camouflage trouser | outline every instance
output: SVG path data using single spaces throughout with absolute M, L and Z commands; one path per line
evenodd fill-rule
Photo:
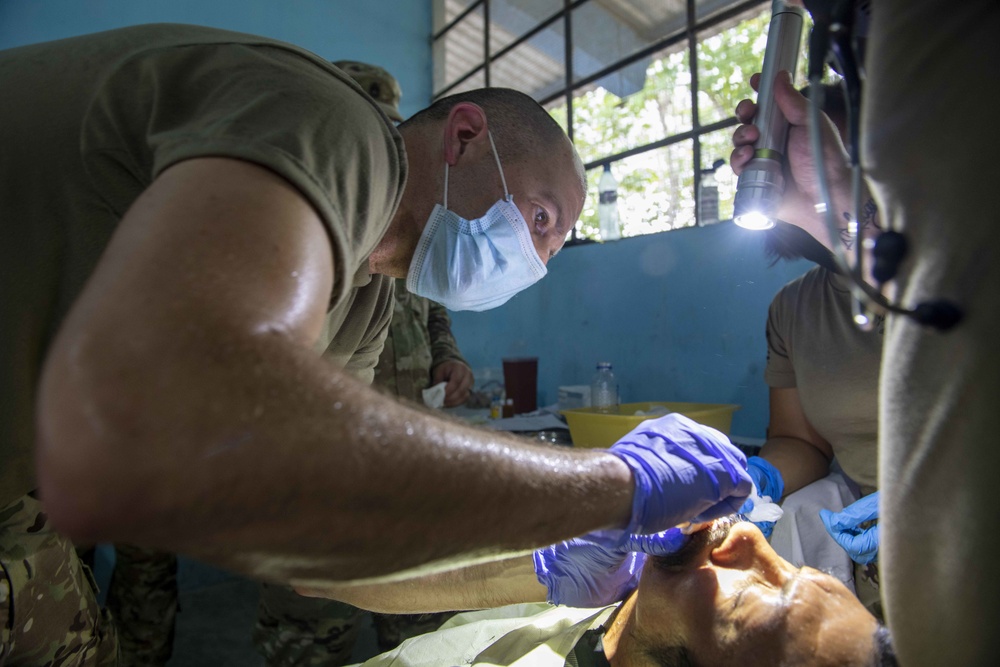
M 96 597 L 96 585 L 90 572 L 80 561 L 71 543 L 51 530 L 40 503 L 29 494 L 0 509 L 0 664 L 21 667 L 112 667 L 118 664 L 118 649 L 115 629 L 108 615 L 100 609 Z
M 286 586 L 262 584 L 257 623 L 252 637 L 255 645 L 270 667 L 330 667 L 348 664 L 358 633 L 360 620 L 365 612 L 344 603 L 324 599 L 301 596 Z
M 372 614 L 374 627 L 376 631 L 378 647 L 381 652 L 386 652 L 393 649 L 407 639 L 437 630 L 442 624 L 458 612 L 441 612 L 439 613 L 411 614 Z
M 878 562 L 865 565 L 854 563 L 854 579 L 857 596 L 865 607 L 880 623 L 884 623 L 884 615 L 881 601 Z
M 125 545 L 115 544 L 116 561 L 108 592 L 107 605 L 116 622 L 121 650 L 121 667 L 163 667 L 171 656 L 178 604 L 177 559 L 174 554 Z

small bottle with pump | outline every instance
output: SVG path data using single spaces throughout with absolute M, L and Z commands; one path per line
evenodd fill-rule
M 618 183 L 611 171 L 610 164 L 606 163 L 598 183 L 599 197 L 598 212 L 601 241 L 617 240 L 621 237 L 617 201 L 618 195 L 617 191 Z
M 597 362 L 597 371 L 591 382 L 591 403 L 596 412 L 611 414 L 617 413 L 619 408 L 619 401 L 618 384 L 610 362 Z

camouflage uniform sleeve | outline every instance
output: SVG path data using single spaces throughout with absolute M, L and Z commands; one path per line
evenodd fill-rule
M 450 318 L 445 307 L 433 301 L 429 301 L 427 329 L 431 343 L 431 349 L 432 357 L 431 370 L 445 361 L 452 360 L 469 365 L 462 355 L 451 331 L 451 325 Z
M 386 345 L 375 369 L 375 384 L 397 396 L 421 403 L 421 391 L 430 385 L 431 344 L 426 325 L 428 318 L 428 300 L 407 292 L 404 280 L 398 279 L 396 285 L 393 312 Z

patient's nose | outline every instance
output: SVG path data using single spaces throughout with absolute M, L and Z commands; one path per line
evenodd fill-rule
M 771 583 L 781 586 L 794 572 L 794 567 L 778 555 L 770 546 L 758 528 L 748 521 L 734 525 L 722 545 L 711 553 L 710 557 L 713 563 L 719 567 L 748 570 L 755 570 Z

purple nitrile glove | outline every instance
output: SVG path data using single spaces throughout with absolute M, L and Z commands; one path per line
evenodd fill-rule
M 636 588 L 647 553 L 662 555 L 675 551 L 689 539 L 674 527 L 669 531 L 653 535 L 630 535 L 617 530 L 597 531 L 582 537 L 564 541 L 536 551 L 533 557 L 537 579 L 548 589 L 547 599 L 550 603 L 581 607 L 600 607 L 620 601 Z
M 879 492 L 876 491 L 849 505 L 840 512 L 835 513 L 825 509 L 819 511 L 820 517 L 827 531 L 840 546 L 846 550 L 854 562 L 865 565 L 877 560 L 880 541 L 879 528 L 878 524 L 865 529 L 860 528 L 861 524 L 879 517 Z
M 658 533 L 641 535 L 630 535 L 627 544 L 630 549 L 650 555 L 657 556 L 664 556 L 676 552 L 691 539 L 691 535 L 683 533 L 680 528 L 674 527 Z
M 610 452 L 620 457 L 632 470 L 635 481 L 631 520 L 624 531 L 635 534 L 663 531 L 684 522 L 704 522 L 737 512 L 750 492 L 753 483 L 746 470 L 746 457 L 723 433 L 675 413 L 656 419 L 644 421 L 610 448 Z

